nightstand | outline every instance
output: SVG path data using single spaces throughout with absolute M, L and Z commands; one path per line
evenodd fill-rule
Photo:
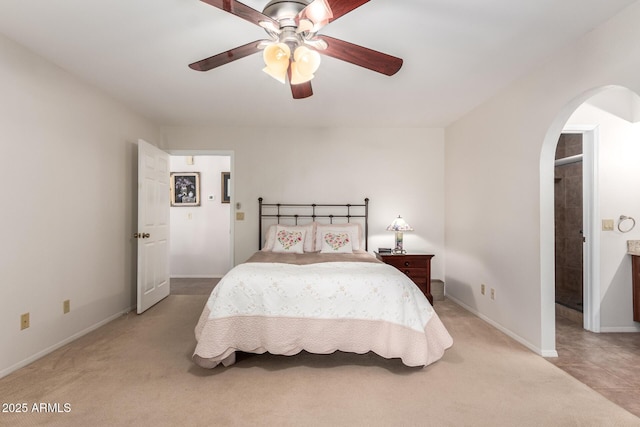
M 378 259 L 385 263 L 393 266 L 407 275 L 419 288 L 433 306 L 433 297 L 431 294 L 431 285 L 430 262 L 434 255 L 428 254 L 423 254 L 407 253 L 403 254 L 383 253 L 374 252 Z

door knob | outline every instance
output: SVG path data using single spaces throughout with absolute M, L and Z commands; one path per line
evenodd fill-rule
M 140 238 L 149 238 L 150 236 L 150 234 L 148 233 L 140 233 L 136 232 L 133 237 L 137 239 Z

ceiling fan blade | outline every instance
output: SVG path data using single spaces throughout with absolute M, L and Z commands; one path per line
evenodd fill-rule
M 291 94 L 293 95 L 293 99 L 301 99 L 310 97 L 313 93 L 313 89 L 311 89 L 311 82 L 307 82 L 305 83 L 301 83 L 298 85 L 291 85 Z
M 294 99 L 301 99 L 309 97 L 313 95 L 312 87 L 310 82 L 294 85 L 292 84 L 290 85 L 292 93 Z
M 189 64 L 189 67 L 197 71 L 208 71 L 212 69 L 226 64 L 258 52 L 262 50 L 258 47 L 263 40 L 258 40 L 235 48 L 196 62 Z
M 279 24 L 270 17 L 265 15 L 258 11 L 240 2 L 233 0 L 200 0 L 205 3 L 235 15 L 257 25 L 261 26 L 260 22 L 267 22 L 279 29 Z
M 390 76 L 396 73 L 401 67 L 403 63 L 402 59 L 377 51 L 373 50 L 335 38 L 323 35 L 319 35 L 315 38 L 325 41 L 327 44 L 327 49 L 317 51 L 321 54 L 332 57 Z
M 334 17 L 329 21 L 331 22 L 359 7 L 364 4 L 370 0 L 324 0 L 328 3 Z M 319 1 L 315 0 L 313 1 Z
M 296 22 L 299 26 L 301 21 L 305 21 L 310 22 L 312 26 L 311 31 L 317 32 L 320 28 L 357 8 L 371 0 L 314 0 L 309 4 L 296 16 Z
M 287 71 L 287 74 L 292 93 L 294 99 L 301 99 L 309 97 L 313 95 L 312 87 L 310 81 L 304 83 L 298 84 L 291 84 L 291 76 L 292 72 L 290 66 Z

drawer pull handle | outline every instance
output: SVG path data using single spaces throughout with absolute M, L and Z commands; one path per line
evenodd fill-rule
M 403 272 L 407 275 L 408 275 L 411 273 L 407 270 Z
M 404 267 L 408 267 L 410 264 L 410 262 L 409 261 L 405 261 L 404 265 L 406 266 Z

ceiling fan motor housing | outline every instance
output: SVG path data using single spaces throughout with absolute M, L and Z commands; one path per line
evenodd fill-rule
M 296 28 L 297 26 L 295 18 L 309 3 L 309 1 L 303 0 L 271 0 L 265 7 L 263 10 L 263 14 L 272 18 L 280 24 L 280 28 L 291 27 Z

